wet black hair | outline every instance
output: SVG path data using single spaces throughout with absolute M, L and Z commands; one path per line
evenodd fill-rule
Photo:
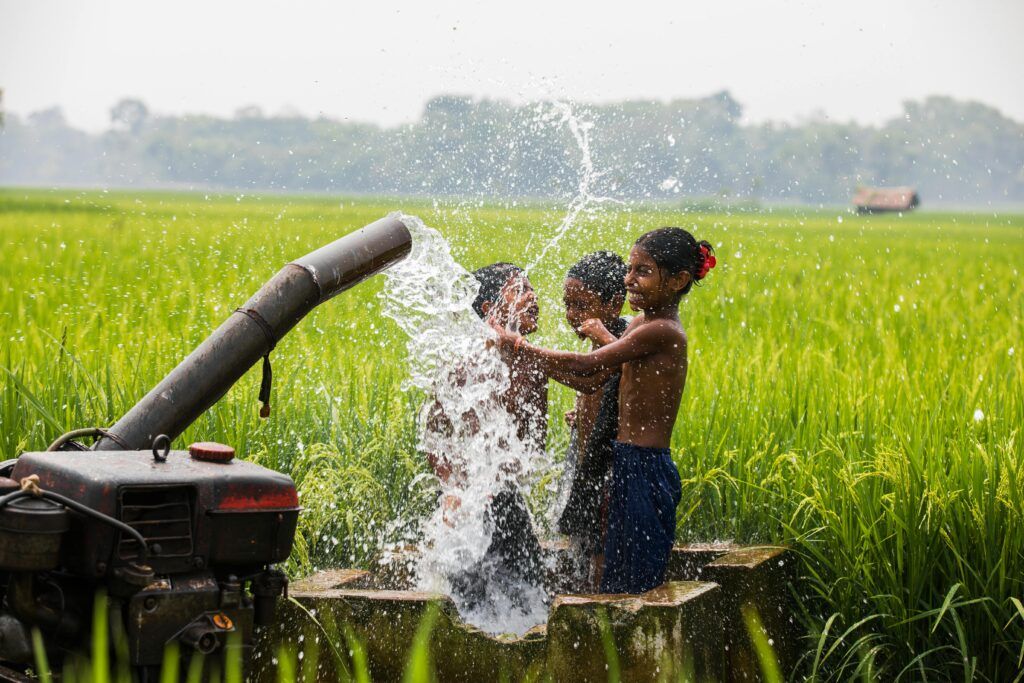
M 675 227 L 663 227 L 646 233 L 636 240 L 635 245 L 647 253 L 662 271 L 675 275 L 683 271 L 690 273 L 691 279 L 679 294 L 686 295 L 694 283 L 706 277 L 707 271 L 701 272 L 706 259 L 713 258 L 714 249 L 709 242 L 702 240 L 698 241 L 686 230 Z
M 625 298 L 626 292 L 624 281 L 627 268 L 623 260 L 619 255 L 609 251 L 598 251 L 587 255 L 582 258 L 567 271 L 566 279 L 576 279 L 582 282 L 586 289 L 596 294 L 603 302 L 611 302 L 617 297 Z
M 488 302 L 493 303 L 497 300 L 502 289 L 512 276 L 524 273 L 523 269 L 513 264 L 505 262 L 498 262 L 476 270 L 472 273 L 481 285 L 472 306 L 479 317 L 484 318 L 483 303 Z

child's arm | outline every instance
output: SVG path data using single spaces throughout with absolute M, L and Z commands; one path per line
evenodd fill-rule
M 581 375 L 559 371 L 549 372 L 548 376 L 552 379 L 579 392 L 586 394 L 591 394 L 601 389 L 616 372 L 619 368 L 613 368 L 601 372 L 590 375 Z
M 541 348 L 530 344 L 521 336 L 496 326 L 495 330 L 499 338 L 499 345 L 502 351 L 525 357 L 538 363 L 542 370 L 549 375 L 560 373 L 582 376 L 590 376 L 657 353 L 671 345 L 680 343 L 677 329 L 667 322 L 658 320 L 635 326 L 630 333 L 615 341 L 590 353 L 577 353 Z
M 550 374 L 551 378 L 579 392 L 586 394 L 591 394 L 601 389 L 610 378 L 616 374 L 618 368 L 613 368 L 591 375 L 581 375 L 556 371 Z M 602 347 L 614 342 L 618 338 L 608 331 L 600 319 L 592 318 L 584 321 L 579 328 L 579 332 L 584 335 L 594 343 L 595 347 Z
M 454 427 L 451 421 L 445 413 L 440 402 L 435 400 L 427 412 L 426 427 L 428 431 L 448 436 L 453 433 Z M 428 462 L 437 477 L 443 482 L 447 482 L 452 473 L 452 465 L 446 456 L 429 452 L 425 454 Z
M 457 482 L 465 479 L 465 473 L 460 466 L 443 453 L 425 452 L 426 458 L 431 468 L 440 481 L 447 483 L 453 478 Z M 427 432 L 449 439 L 455 431 L 455 426 L 439 401 L 435 400 L 427 412 L 425 428 Z M 461 416 L 462 424 L 474 432 L 479 431 L 479 421 L 474 411 L 470 409 Z

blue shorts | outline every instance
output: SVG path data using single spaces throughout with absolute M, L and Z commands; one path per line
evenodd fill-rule
M 676 510 L 681 498 L 681 483 L 679 474 L 668 449 L 650 448 L 615 442 L 608 512 L 608 524 L 605 542 L 605 563 L 601 586 L 601 593 L 642 593 L 663 583 L 668 560 L 675 538 Z

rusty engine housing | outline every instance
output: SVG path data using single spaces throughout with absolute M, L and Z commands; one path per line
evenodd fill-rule
M 4 663 L 31 664 L 30 629 L 39 628 L 51 657 L 87 645 L 95 594 L 103 590 L 109 597 L 108 627 L 113 631 L 111 643 L 122 637 L 129 643 L 131 661 L 144 681 L 158 675 L 166 644 L 178 641 L 189 651 L 209 654 L 223 647 L 233 632 L 244 651 L 251 647 L 253 626 L 271 622 L 275 602 L 288 586 L 284 574 L 271 566 L 286 559 L 291 551 L 299 510 L 295 485 L 288 476 L 234 458 L 232 448 L 213 443 L 192 444 L 189 452 L 169 451 L 170 443 L 229 390 L 253 365 L 262 359 L 261 418 L 269 415 L 272 376 L 269 357 L 279 340 L 313 308 L 408 256 L 412 247 L 412 234 L 396 212 L 287 264 L 110 428 L 87 427 L 63 434 L 44 452 L 30 452 L 0 464 L 0 680 L 4 680 Z M 74 440 L 83 436 L 98 438 L 92 450 Z
M 83 640 L 90 620 L 91 596 L 100 588 L 108 594 L 113 617 L 120 610 L 133 666 L 156 666 L 161 662 L 165 645 L 175 639 L 205 654 L 224 646 L 228 634 L 237 632 L 241 644 L 251 643 L 253 625 L 271 623 L 274 600 L 287 585 L 284 576 L 270 565 L 286 560 L 291 551 L 299 510 L 296 489 L 290 477 L 245 461 L 209 462 L 195 458 L 185 451 L 171 451 L 162 460 L 138 451 L 56 452 L 24 453 L 15 464 L 10 478 L 19 481 L 36 474 L 40 488 L 63 496 L 132 527 L 143 536 L 149 553 L 145 565 L 152 572 L 136 578 L 139 553 L 137 540 L 100 519 L 70 511 L 63 532 L 36 533 L 23 522 L 19 531 L 0 528 L 0 537 L 11 541 L 0 545 L 0 572 L 5 572 L 8 612 L 0 622 L 0 643 L 0 659 L 16 661 L 26 654 L 4 645 L 21 641 L 24 627 L 40 627 L 58 647 L 72 647 Z M 38 552 L 36 571 L 25 571 L 24 552 L 45 541 L 54 553 Z M 59 535 L 59 547 L 52 542 Z
M 138 529 L 146 539 L 149 550 L 148 563 L 157 575 L 181 573 L 215 566 L 220 573 L 249 574 L 255 568 L 286 560 L 290 552 L 299 510 L 295 486 L 289 476 L 237 459 L 224 463 L 203 461 L 191 457 L 187 451 L 171 451 L 164 462 L 155 460 L 150 453 L 129 451 L 59 452 L 24 453 L 18 460 L 11 477 L 18 481 L 32 474 L 38 475 L 40 488 L 66 496 Z M 126 538 L 110 526 L 76 515 L 70 521 L 70 532 L 62 545 L 60 565 L 82 577 L 98 578 L 136 558 L 138 552 L 134 539 Z

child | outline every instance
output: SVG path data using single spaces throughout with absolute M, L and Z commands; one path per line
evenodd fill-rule
M 604 537 L 604 505 L 612 459 L 612 443 L 617 432 L 618 414 L 617 402 L 619 375 L 617 371 L 601 386 L 580 386 L 575 382 L 582 378 L 569 376 L 567 384 L 580 389 L 573 411 L 567 415 L 572 431 L 566 465 L 566 478 L 570 483 L 569 494 L 558 524 L 559 531 L 567 535 L 580 563 L 580 570 L 589 588 L 597 589 Z M 626 268 L 622 258 L 612 252 L 602 251 L 587 255 L 569 269 L 564 284 L 564 301 L 567 321 L 581 339 L 590 339 L 592 351 L 622 336 L 628 321 L 620 316 L 626 293 L 623 280 Z
M 537 330 L 539 310 L 535 292 L 524 271 L 514 264 L 499 262 L 478 269 L 472 273 L 479 283 L 479 289 L 472 306 L 477 315 L 488 323 L 525 335 L 531 334 Z M 509 389 L 499 398 L 515 424 L 518 438 L 534 449 L 543 449 L 546 441 L 547 419 L 547 378 L 535 363 L 523 359 L 517 360 L 507 359 L 509 367 Z M 440 411 L 440 405 L 435 403 L 428 415 L 428 428 L 436 432 L 450 432 L 453 428 L 450 420 Z M 450 464 L 442 454 L 428 454 L 428 459 L 436 474 L 444 481 L 451 475 Z
M 489 547 L 480 563 L 451 578 L 452 588 L 464 604 L 473 605 L 486 599 L 489 586 L 502 592 L 517 592 L 528 586 L 540 587 L 542 580 L 541 550 L 524 500 L 516 487 L 511 482 L 496 492 L 490 502 L 488 513 L 494 527 Z M 477 314 L 491 325 L 525 335 L 536 331 L 539 311 L 535 293 L 524 271 L 511 263 L 495 263 L 473 272 L 480 285 L 473 307 Z M 509 367 L 509 387 L 500 399 L 513 421 L 519 439 L 534 449 L 544 449 L 547 424 L 547 378 L 534 361 L 522 358 L 507 360 Z M 462 473 L 452 471 L 449 461 L 439 454 L 429 454 L 428 458 L 438 477 L 444 480 Z M 440 431 L 451 431 L 451 422 L 436 403 L 428 419 L 428 428 Z M 451 496 L 441 503 L 449 510 L 458 509 L 460 501 Z M 513 593 L 507 596 L 515 605 L 522 596 Z
M 587 354 L 544 349 L 528 344 L 522 336 L 496 327 L 500 349 L 512 357 L 536 361 L 544 372 L 592 377 L 621 367 L 618 432 L 615 444 L 601 592 L 610 593 L 641 593 L 661 584 L 675 535 L 675 509 L 681 497 L 681 481 L 668 449 L 685 382 L 687 368 L 686 337 L 678 316 L 679 301 L 716 264 L 711 245 L 678 228 L 661 228 L 642 235 L 631 250 L 628 270 L 624 280 L 630 307 L 643 313 L 631 322 L 623 337 Z
M 535 292 L 525 272 L 519 267 L 509 263 L 496 263 L 476 270 L 473 274 L 481 285 L 472 307 L 485 322 L 528 336 L 537 330 L 539 311 Z M 525 359 L 512 359 L 509 363 L 509 389 L 501 400 L 517 425 L 518 437 L 534 449 L 543 450 L 546 441 L 547 419 L 547 378 L 535 362 Z

